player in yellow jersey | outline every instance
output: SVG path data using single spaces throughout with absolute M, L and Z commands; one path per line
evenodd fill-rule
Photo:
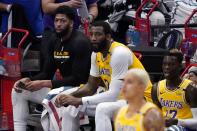
M 75 88 L 63 92 L 56 97 L 54 97 L 56 107 L 50 109 L 50 104 L 48 107 L 48 112 L 51 120 L 55 129 L 56 130 L 60 129 L 68 131 L 75 131 L 79 130 L 79 124 L 78 117 L 80 113 L 86 114 L 90 116 L 95 116 L 95 111 L 99 103 L 116 101 L 119 97 L 121 88 L 123 84 L 123 79 L 128 69 L 133 68 L 139 68 L 144 69 L 144 68 L 140 61 L 136 57 L 129 49 L 129 48 L 118 42 L 112 41 L 111 34 L 111 30 L 109 24 L 101 21 L 102 22 L 96 22 L 91 25 L 90 30 L 90 39 L 93 47 L 93 51 L 91 59 L 91 68 L 89 78 L 87 84 L 80 88 Z M 104 85 L 106 91 L 98 94 L 95 94 L 97 90 L 100 85 Z M 149 81 L 149 86 L 145 92 L 146 96 L 150 98 L 151 96 L 151 84 Z M 62 124 L 60 127 L 60 118 Z M 79 73 L 74 75 L 80 75 Z M 62 108 L 56 108 L 60 106 Z M 125 104 L 127 102 L 122 102 Z M 47 109 L 47 106 L 44 107 Z M 53 103 L 53 99 L 51 102 Z
M 115 119 L 115 131 L 164 131 L 164 120 L 161 112 L 157 106 L 152 103 L 145 101 L 144 96 L 144 92 L 148 84 L 150 78 L 146 71 L 139 69 L 135 68 L 137 69 L 133 69 L 129 70 L 125 77 L 124 82 L 123 89 L 123 94 L 128 103 L 129 104 L 125 106 L 120 109 Z
M 173 130 L 173 128 L 176 128 L 176 130 L 182 130 L 185 128 L 193 129 L 197 129 L 197 88 L 192 86 L 190 80 L 186 79 L 181 79 L 179 75 L 180 75 L 180 69 L 183 57 L 181 53 L 176 51 L 175 52 L 171 52 L 167 55 L 164 58 L 162 67 L 165 78 L 165 79 L 160 81 L 153 87 L 152 92 L 152 98 L 155 104 L 156 103 L 161 108 L 166 120 L 166 126 L 171 128 L 168 128 L 169 131 Z M 171 126 L 173 125 L 179 125 L 177 126 Z

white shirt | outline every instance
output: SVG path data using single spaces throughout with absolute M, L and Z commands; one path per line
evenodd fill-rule
M 121 79 L 123 79 L 125 75 L 128 70 L 129 66 L 132 65 L 133 61 L 133 56 L 131 52 L 128 48 L 121 46 L 119 46 L 113 49 L 110 62 L 110 65 L 112 69 L 111 81 L 109 86 L 109 90 L 105 92 L 91 96 L 82 97 L 82 101 L 84 105 L 89 104 L 98 104 L 102 102 L 107 102 L 116 101 L 116 100 L 119 95 L 123 82 Z M 91 58 L 91 66 L 90 75 L 96 77 L 100 77 L 100 74 L 98 68 L 96 64 L 96 53 L 93 52 Z

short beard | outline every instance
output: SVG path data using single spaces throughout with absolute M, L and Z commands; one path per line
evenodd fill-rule
M 65 29 L 60 32 L 56 32 L 58 38 L 61 38 L 68 34 L 69 30 L 69 28 L 67 26 Z
M 93 45 L 92 50 L 95 52 L 100 52 L 104 50 L 107 46 L 108 41 L 106 39 L 98 43 L 96 43 L 98 46 L 98 48 L 95 48 Z

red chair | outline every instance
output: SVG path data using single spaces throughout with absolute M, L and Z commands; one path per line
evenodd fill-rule
M 182 77 L 187 73 L 190 68 L 190 67 L 195 66 L 197 67 L 197 63 L 193 64 L 189 64 L 182 73 L 181 76 Z
M 142 59 L 142 54 L 138 52 L 133 52 L 136 57 L 140 60 Z

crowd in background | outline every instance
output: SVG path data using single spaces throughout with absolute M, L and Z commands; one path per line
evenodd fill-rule
M 125 34 L 129 24 L 123 20 L 123 17 L 129 14 L 128 11 L 132 9 L 136 11 L 142 1 L 139 0 L 131 1 L 120 1 L 122 0 L 113 1 L 105 0 L 107 1 L 87 0 L 83 1 L 75 0 L 7 0 L 0 0 L 1 26 L 0 30 L 4 34 L 9 27 L 25 28 L 29 30 L 31 35 L 29 39 L 37 50 L 41 50 L 41 58 L 43 66 L 40 73 L 33 77 L 30 76 L 23 78 L 15 83 L 12 94 L 15 126 L 18 130 L 22 130 L 26 128 L 26 120 L 28 107 L 26 101 L 29 100 L 34 100 L 39 103 L 43 102 L 46 108 L 50 113 L 46 114 L 49 120 L 51 113 L 45 100 L 52 101 L 56 109 L 59 110 L 61 106 L 72 105 L 76 107 L 75 111 L 81 112 L 83 106 L 87 106 L 84 113 L 96 115 L 96 106 L 93 113 L 89 106 L 98 105 L 103 102 L 115 102 L 120 90 L 112 88 L 116 86 L 121 88 L 123 76 L 130 68 L 140 68 L 144 70 L 143 66 L 133 53 L 130 52 L 124 44 Z M 163 63 L 163 70 L 164 76 L 167 81 L 160 81 L 158 88 L 164 90 L 165 86 L 176 91 L 175 86 L 184 90 L 192 94 L 190 97 L 187 92 L 186 101 L 181 97 L 176 99 L 184 100 L 184 109 L 180 111 L 177 109 L 180 116 L 187 114 L 187 121 L 175 119 L 165 119 L 168 126 L 176 125 L 185 127 L 189 126 L 196 130 L 196 108 L 197 104 L 193 102 L 195 97 L 193 97 L 196 92 L 197 78 L 197 69 L 195 66 L 190 68 L 184 77 L 193 81 L 190 88 L 191 81 L 179 77 L 183 57 L 179 51 L 165 56 Z M 185 1 L 177 0 L 173 6 L 164 2 L 158 8 L 163 14 L 164 21 L 163 25 L 165 24 L 170 12 L 172 13 L 172 21 L 168 23 L 181 23 L 187 14 L 197 7 L 197 3 L 191 0 Z M 144 96 L 144 92 L 148 94 L 153 99 L 152 93 L 148 87 L 152 87 L 148 77 L 145 83 L 140 81 L 138 75 L 138 79 L 142 84 L 141 96 Z M 127 85 L 130 81 L 130 77 L 127 73 L 126 81 L 124 85 L 124 94 L 129 102 L 133 96 L 135 99 L 134 94 L 126 90 L 132 90 Z M 92 25 L 90 31 L 90 41 L 81 32 L 78 32 L 78 29 L 84 31 L 83 25 L 86 24 L 86 19 Z M 96 91 L 94 86 L 99 87 L 99 76 L 103 79 L 104 84 L 108 89 L 100 94 L 94 94 Z M 65 118 L 65 122 L 71 122 L 70 126 L 76 127 L 76 118 L 70 118 L 69 114 L 62 111 L 59 115 Z M 59 69 L 64 78 L 61 80 L 56 80 L 53 77 L 57 69 Z M 112 29 L 116 33 L 111 35 L 111 29 L 104 23 L 94 23 L 95 20 L 107 20 Z M 28 95 L 18 89 L 21 81 L 25 84 L 25 90 L 30 91 Z M 90 55 L 91 54 L 90 47 L 94 52 L 91 58 L 91 62 L 90 77 L 88 78 L 89 73 Z M 168 106 L 166 106 L 162 99 L 158 99 L 164 108 L 162 111 L 166 111 Z M 63 91 L 67 92 L 72 89 L 71 95 L 61 94 Z M 115 128 L 121 128 L 121 118 Z M 109 105 L 104 107 L 100 106 L 100 109 L 111 109 Z M 72 88 L 81 84 L 86 84 L 81 88 Z M 59 123 L 55 123 L 52 128 L 59 128 Z M 197 50 L 192 60 L 195 64 Z M 53 101 L 54 91 L 58 97 Z M 186 4 L 191 6 L 191 10 L 187 10 Z M 166 99 L 170 98 L 169 94 L 163 97 Z M 112 40 L 117 40 L 123 42 L 122 44 Z M 116 53 L 111 51 L 118 47 Z M 127 54 L 120 57 L 121 52 Z M 157 92 L 158 97 L 162 97 L 160 93 Z M 99 113 L 104 113 L 104 110 L 99 110 Z M 112 53 L 119 55 L 118 58 L 115 54 L 112 58 Z M 104 13 L 112 14 L 108 17 Z M 117 119 L 122 117 L 120 113 Z M 25 118 L 22 114 L 26 112 Z M 89 42 L 94 45 L 91 47 Z M 133 74 L 136 76 L 136 70 Z M 45 124 L 47 129 L 49 125 Z M 15 101 L 20 98 L 19 102 Z M 157 101 L 153 100 L 156 105 Z M 116 70 L 117 74 L 113 74 Z M 35 98 L 36 94 L 39 98 Z M 153 19 L 157 16 L 152 16 Z M 103 56 L 107 57 L 104 60 Z M 104 74 L 99 74 L 100 71 Z M 61 91 L 55 89 L 54 88 L 60 89 Z M 124 100 L 124 105 L 127 103 Z M 154 20 L 150 22 L 153 24 Z M 13 47 L 18 46 L 14 44 Z M 49 88 L 53 89 L 51 92 Z M 98 129 L 102 127 L 99 125 Z M 64 129 L 68 128 L 63 126 Z M 112 59 L 114 64 L 112 65 Z M 100 70 L 96 68 L 98 66 Z M 123 109 L 121 111 L 125 113 Z M 187 84 L 189 85 L 187 89 Z M 192 118 L 192 113 L 194 114 Z

